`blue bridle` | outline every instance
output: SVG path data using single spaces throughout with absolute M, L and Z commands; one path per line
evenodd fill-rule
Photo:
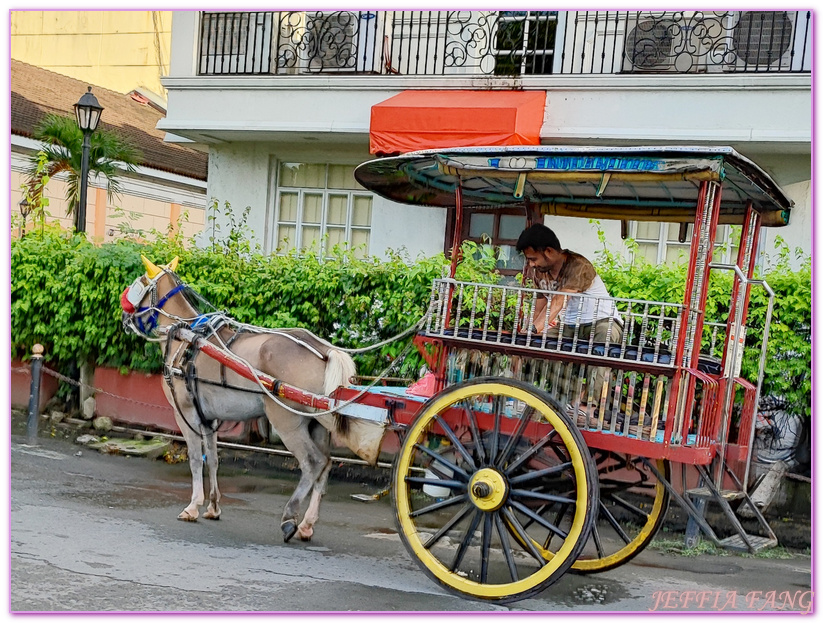
M 136 310 L 134 315 L 136 320 L 136 325 L 140 332 L 147 335 L 157 327 L 160 312 L 169 299 L 186 288 L 185 283 L 180 283 L 165 295 L 156 303 L 146 307 L 141 307 Z M 144 324 L 143 317 L 147 311 L 152 311 L 148 316 L 148 320 Z M 152 296 L 154 296 L 156 290 L 152 290 Z

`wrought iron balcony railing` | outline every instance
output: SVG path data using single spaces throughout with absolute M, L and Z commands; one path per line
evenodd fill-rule
M 347 11 L 261 12 L 201 12 L 198 75 L 279 75 L 339 73 L 369 75 L 494 76 L 667 73 L 809 73 L 811 69 L 811 11 L 652 11 L 630 12 L 600 11 Z

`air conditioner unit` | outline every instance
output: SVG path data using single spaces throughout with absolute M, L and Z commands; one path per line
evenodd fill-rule
M 338 11 L 334 12 L 306 12 L 304 46 L 300 53 L 300 73 L 385 73 L 382 60 L 386 42 L 386 34 L 384 26 L 385 11 Z
M 729 24 L 728 47 L 729 51 L 722 70 L 731 72 L 738 71 L 768 72 L 773 71 L 809 71 L 811 67 L 811 30 L 810 17 L 807 11 L 741 11 L 732 13 Z
M 270 54 L 273 24 L 273 18 L 271 12 L 245 12 L 241 13 L 204 13 L 202 28 L 203 35 L 200 47 L 199 72 L 204 75 L 217 74 L 259 74 L 269 72 Z
M 623 43 L 623 63 L 622 72 L 627 73 L 664 73 L 668 72 L 685 73 L 700 73 L 708 71 L 708 66 L 711 62 L 712 50 L 722 43 L 726 33 L 722 20 L 695 20 L 681 12 L 652 17 L 639 16 L 635 19 L 628 19 L 625 24 L 625 37 Z

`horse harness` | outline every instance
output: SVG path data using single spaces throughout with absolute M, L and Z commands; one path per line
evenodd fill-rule
M 173 379 L 182 378 L 201 425 L 216 432 L 223 421 L 216 419 L 209 420 L 204 413 L 200 391 L 201 385 L 215 386 L 230 390 L 262 395 L 267 395 L 263 389 L 242 387 L 228 383 L 226 377 L 226 366 L 220 361 L 219 366 L 219 381 L 200 378 L 197 373 L 196 361 L 201 349 L 193 343 L 180 341 L 180 345 L 173 354 L 169 356 L 178 331 L 189 323 L 177 323 L 169 328 L 166 340 L 166 358 L 164 362 L 163 377 L 170 390 L 171 396 L 178 413 L 182 413 Z M 216 335 L 219 330 L 227 326 L 226 318 L 221 315 L 199 316 L 188 328 L 205 336 Z M 307 349 L 323 361 L 327 361 L 328 357 L 306 342 L 286 332 L 272 331 L 268 333 L 285 337 Z M 240 335 L 251 332 L 239 327 L 224 343 L 227 351 Z M 182 418 L 193 432 L 200 434 L 187 419 Z

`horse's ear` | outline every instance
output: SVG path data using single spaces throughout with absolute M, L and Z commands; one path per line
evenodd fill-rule
M 141 253 L 141 259 L 146 269 L 146 272 L 149 279 L 154 279 L 163 270 L 154 264 L 143 255 Z
M 177 255 L 173 260 L 166 265 L 165 268 L 172 271 L 175 271 L 179 261 L 179 257 Z

